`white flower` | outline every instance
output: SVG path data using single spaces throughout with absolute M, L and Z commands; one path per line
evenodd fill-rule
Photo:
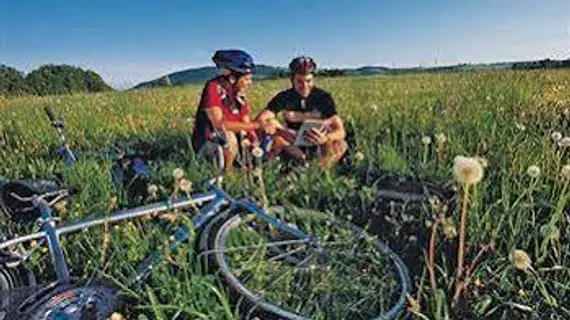
M 126 320 L 126 319 L 122 314 L 115 312 L 114 312 L 109 319 L 112 320 Z
M 442 144 L 446 142 L 447 140 L 447 138 L 445 134 L 441 133 L 440 133 L 436 135 L 436 139 L 438 142 Z
M 523 124 L 517 123 L 515 123 L 516 128 L 520 130 L 521 131 L 525 131 L 526 129 L 526 128 Z
M 457 156 L 454 160 L 453 174 L 456 180 L 467 185 L 476 184 L 480 182 L 483 176 L 483 168 L 481 164 L 477 159 L 473 158 L 465 157 L 461 156 Z
M 252 151 L 252 155 L 257 158 L 261 158 L 263 155 L 263 150 L 259 147 L 255 147 Z
M 570 137 L 564 137 L 558 141 L 558 146 L 562 148 L 566 148 L 570 147 Z
M 539 167 L 535 165 L 530 165 L 532 166 L 529 166 L 526 172 L 531 178 L 538 178 L 540 175 L 541 171 Z
M 181 179 L 179 182 L 179 187 L 181 191 L 188 192 L 192 189 L 192 183 L 189 181 L 185 179 Z
M 564 166 L 563 167 L 561 171 L 561 174 L 564 179 L 570 180 L 570 164 L 568 164 Z
M 357 152 L 354 156 L 354 160 L 357 162 L 362 162 L 360 161 L 364 160 L 364 154 L 361 152 Z
M 251 145 L 251 143 L 249 139 L 243 139 L 241 143 L 241 146 L 244 148 L 249 148 Z
M 181 168 L 177 168 L 173 170 L 172 174 L 175 179 L 179 180 L 183 178 L 185 173 L 184 172 Z
M 554 141 L 557 142 L 561 140 L 563 136 L 562 135 L 560 132 L 553 132 L 551 136 Z
M 148 184 L 147 190 L 148 194 L 153 196 L 157 196 L 156 195 L 158 191 L 158 186 L 154 184 L 150 184 L 149 186 Z
M 427 136 L 423 136 L 421 140 L 422 144 L 427 145 L 431 144 L 432 141 L 431 137 Z
M 509 257 L 510 262 L 518 269 L 523 271 L 526 270 L 531 267 L 532 262 L 530 258 L 526 252 L 522 250 L 515 249 L 510 252 Z

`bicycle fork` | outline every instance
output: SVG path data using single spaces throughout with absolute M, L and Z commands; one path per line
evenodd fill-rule
M 45 232 L 54 265 L 59 282 L 65 283 L 70 280 L 69 270 L 68 269 L 55 227 L 55 222 L 50 207 L 40 200 L 36 199 L 34 204 L 40 208 L 41 218 L 40 217 L 41 226 L 41 230 Z

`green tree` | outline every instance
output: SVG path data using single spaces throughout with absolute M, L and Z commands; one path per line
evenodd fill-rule
M 113 90 L 101 78 L 98 74 L 90 70 L 84 70 L 77 67 L 66 65 L 57 65 L 49 64 L 41 67 L 29 73 L 25 79 L 27 84 L 33 93 L 40 95 L 46 95 L 65 94 L 81 92 L 99 92 Z
M 26 84 L 23 73 L 14 68 L 1 64 L 0 67 L 0 95 L 9 96 L 22 95 L 30 92 Z

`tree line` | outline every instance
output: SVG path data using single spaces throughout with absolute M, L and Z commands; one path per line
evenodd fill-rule
M 534 61 L 518 62 L 513 64 L 512 69 L 515 70 L 520 70 L 541 69 L 551 69 L 566 68 L 570 68 L 570 59 L 566 60 L 559 60 L 546 59 L 542 60 Z
M 0 96 L 10 96 L 37 95 L 41 96 L 87 92 L 96 92 L 111 91 L 114 89 L 106 84 L 98 74 L 90 70 L 86 70 L 65 64 L 59 65 L 50 64 L 41 66 L 26 75 L 22 72 L 12 67 L 0 63 Z

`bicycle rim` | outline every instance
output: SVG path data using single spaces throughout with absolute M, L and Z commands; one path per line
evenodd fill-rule
M 351 223 L 321 212 L 298 209 L 286 210 L 282 208 L 273 208 L 270 213 L 311 236 L 312 240 L 306 241 L 269 225 L 246 212 L 234 215 L 222 223 L 215 236 L 214 245 L 214 260 L 223 279 L 235 292 L 244 298 L 251 314 L 264 313 L 284 319 L 393 319 L 402 311 L 410 282 L 407 270 L 400 258 L 377 238 Z

